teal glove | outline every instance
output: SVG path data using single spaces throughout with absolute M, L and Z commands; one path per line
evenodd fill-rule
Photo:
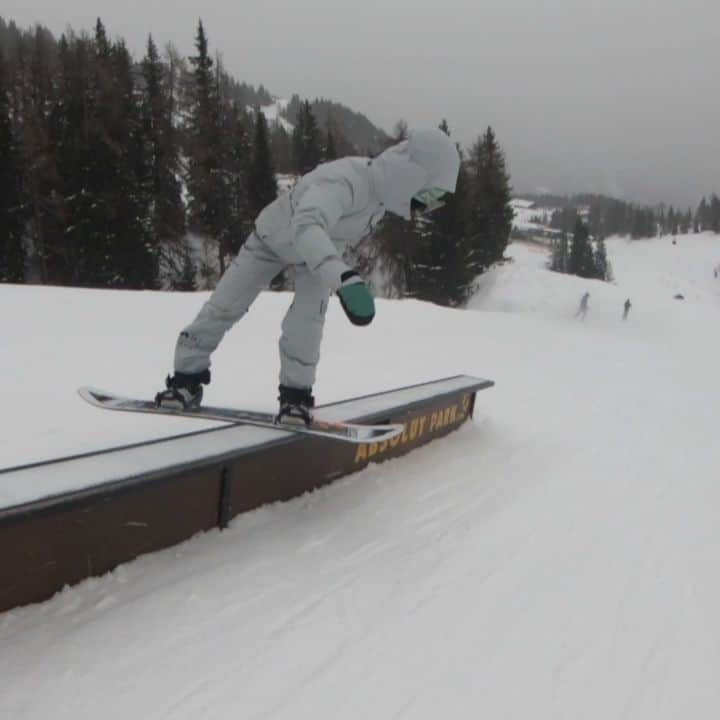
M 357 272 L 351 270 L 343 273 L 341 277 L 342 285 L 337 291 L 342 307 L 350 321 L 356 325 L 367 325 L 373 320 L 375 313 L 375 307 L 373 298 L 364 282 Z

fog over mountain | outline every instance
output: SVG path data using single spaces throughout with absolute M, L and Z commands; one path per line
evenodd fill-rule
M 519 191 L 602 192 L 635 201 L 696 205 L 701 195 L 720 190 L 720 95 L 715 90 L 708 70 L 720 67 L 720 6 L 713 0 L 655 0 L 608 0 L 602 3 L 576 0 L 491 0 L 478 4 L 464 0 L 449 0 L 435 5 L 397 0 L 390 4 L 376 0 L 347 3 L 315 0 L 269 4 L 262 0 L 228 3 L 224 0 L 207 0 L 200 6 L 189 0 L 164 0 L 154 3 L 69 0 L 61 4 L 45 0 L 5 0 L 1 14 L 23 26 L 39 21 L 57 34 L 67 27 L 91 29 L 99 15 L 112 35 L 123 36 L 137 58 L 142 54 L 148 31 L 160 46 L 171 40 L 183 53 L 191 52 L 197 20 L 201 15 L 214 51 L 221 51 L 227 70 L 240 80 L 264 85 L 279 95 L 326 96 L 362 112 L 386 131 L 401 117 L 411 125 L 436 124 L 446 116 L 455 137 L 467 146 L 490 123 L 507 151 L 514 187 Z

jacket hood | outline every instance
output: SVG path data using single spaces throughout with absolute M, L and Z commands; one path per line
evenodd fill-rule
M 438 129 L 411 130 L 408 139 L 393 146 L 371 161 L 371 175 L 381 201 L 388 210 L 409 220 L 411 216 L 411 200 L 416 193 L 423 189 L 438 188 L 451 193 L 455 191 L 460 164 L 460 158 L 456 146 L 445 133 Z

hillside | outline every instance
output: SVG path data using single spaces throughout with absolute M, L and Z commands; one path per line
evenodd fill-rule
M 718 237 L 702 235 L 634 242 L 614 238 L 607 243 L 617 280 L 615 286 L 548 272 L 541 248 L 515 243 L 508 250 L 515 259 L 485 276 L 469 311 L 449 310 L 414 301 L 379 301 L 376 323 L 359 331 L 331 304 L 317 395 L 322 402 L 463 371 L 492 378 L 498 385 L 480 395 L 474 423 L 404 459 L 375 466 L 322 491 L 239 518 L 223 533 L 210 533 L 63 592 L 49 602 L 0 616 L 0 715 L 14 720 L 148 718 L 478 717 L 668 720 L 717 717 L 720 712 L 717 666 L 720 544 L 717 428 L 720 423 L 717 326 L 720 283 L 712 274 L 720 256 Z M 0 371 L 8 378 L 3 407 L 11 419 L 0 441 L 0 466 L 180 431 L 183 419 L 118 417 L 83 405 L 73 388 L 87 382 L 126 392 L 151 394 L 168 370 L 175 331 L 201 303 L 204 294 L 110 292 L 0 285 L 0 303 L 24 311 L 0 315 Z M 217 354 L 208 401 L 267 408 L 274 401 L 277 333 L 289 296 L 265 293 Z M 580 294 L 592 293 L 585 322 L 573 318 Z M 620 319 L 626 297 L 634 303 L 627 321 Z

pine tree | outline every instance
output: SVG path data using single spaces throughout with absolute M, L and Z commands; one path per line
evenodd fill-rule
M 332 161 L 338 158 L 338 154 L 332 129 L 328 128 L 326 135 L 326 141 L 324 149 L 324 161 Z
M 665 233 L 666 220 L 664 203 L 661 203 L 658 209 L 656 219 L 655 217 L 656 229 L 656 233 L 659 238 Z
M 61 43 L 60 55 L 63 104 L 58 109 L 56 122 L 58 141 L 58 166 L 60 174 L 61 210 L 66 229 L 57 249 L 64 257 L 65 265 L 74 285 L 103 287 L 111 284 L 114 274 L 112 254 L 113 244 L 111 221 L 118 210 L 112 203 L 118 194 L 118 178 L 117 151 L 112 129 L 116 111 L 116 98 L 113 85 L 112 53 L 102 21 L 97 19 L 94 41 L 84 37 L 71 37 L 69 42 Z
M 77 215 L 77 221 L 83 229 L 77 234 L 76 243 L 77 254 L 76 283 L 83 286 L 106 287 L 114 284 L 116 277 L 113 256 L 115 239 L 112 224 L 120 209 L 114 205 L 119 194 L 121 169 L 118 164 L 118 147 L 115 142 L 118 98 L 115 85 L 112 49 L 103 22 L 98 18 L 96 24 L 94 42 L 86 48 L 78 44 L 77 50 L 82 54 L 78 59 L 79 67 L 73 70 L 87 75 L 76 78 L 82 85 L 75 89 L 86 96 L 80 99 L 86 116 L 83 122 L 85 135 L 82 159 L 78 158 L 83 165 L 80 169 L 80 198 L 71 196 Z
M 553 246 L 550 265 L 550 269 L 556 272 L 564 273 L 568 273 L 569 255 L 568 240 L 566 231 L 563 230 L 560 237 L 554 241 Z
M 720 198 L 714 193 L 711 198 L 708 216 L 709 216 L 709 229 L 716 233 L 720 233 Z
M 11 122 L 6 80 L 6 69 L 1 49 L 0 51 L 0 282 L 22 283 L 25 278 L 25 252 L 23 240 L 24 212 L 21 188 L 21 173 L 17 145 Z
M 20 93 L 22 111 L 18 116 L 18 124 L 23 172 L 23 184 L 29 203 L 28 208 L 30 212 L 29 236 L 36 251 L 33 263 L 35 270 L 40 269 L 40 279 L 47 281 L 54 270 L 55 260 L 53 245 L 57 236 L 52 189 L 56 171 L 51 137 L 50 118 L 55 98 L 55 89 L 51 73 L 54 51 L 54 43 L 38 26 L 33 33 L 25 38 L 29 63 L 21 61 L 20 66 L 22 87 Z
M 408 123 L 402 118 L 397 121 L 393 129 L 393 133 L 388 139 L 388 146 L 391 146 L 407 140 L 409 133 Z
M 593 257 L 593 261 L 595 272 L 595 277 L 601 280 L 610 282 L 612 279 L 612 272 L 610 262 L 607 256 L 605 241 L 601 238 L 596 241 Z
M 268 139 L 268 132 L 267 123 L 264 115 L 258 107 L 255 114 L 255 130 L 252 155 L 248 178 L 248 196 L 250 216 L 254 219 L 264 207 L 275 199 L 278 191 Z
M 304 122 L 305 124 L 304 104 L 301 103 L 296 114 L 291 140 L 292 154 L 292 166 L 294 175 L 303 175 L 302 165 L 302 161 L 304 154 L 304 139 L 305 135 Z
M 60 61 L 58 102 L 53 111 L 53 137 L 56 147 L 56 162 L 59 175 L 56 186 L 59 208 L 58 213 L 62 220 L 62 232 L 58 233 L 53 242 L 55 274 L 50 281 L 77 285 L 92 284 L 94 278 L 90 275 L 94 257 L 93 226 L 93 209 L 96 205 L 96 188 L 91 174 L 95 163 L 93 143 L 95 139 L 93 118 L 94 96 L 92 89 L 93 59 L 93 42 L 87 37 L 62 36 L 58 53 Z
M 150 289 L 157 287 L 160 249 L 158 240 L 152 231 L 151 209 L 153 197 L 152 168 L 145 150 L 146 139 L 140 105 L 135 90 L 131 60 L 125 44 L 121 40 L 112 47 L 112 60 L 116 113 L 109 131 L 116 150 L 116 196 L 108 202 L 112 214 L 108 223 L 113 242 L 112 251 L 113 277 L 112 286 L 121 288 Z
M 243 181 L 246 174 L 248 144 L 244 135 L 243 125 L 239 112 L 239 107 L 232 99 L 232 89 L 230 79 L 224 71 L 219 56 L 216 61 L 216 86 L 218 90 L 218 170 L 212 175 L 214 189 L 215 221 L 213 233 L 219 244 L 219 266 L 221 274 L 224 273 L 227 261 L 234 255 L 244 239 L 241 235 L 240 229 L 245 213 L 245 187 Z M 241 144 L 238 148 L 236 141 Z
M 192 258 L 192 254 L 189 245 L 186 241 L 182 241 L 181 245 L 183 250 L 181 257 L 182 257 L 181 271 L 173 278 L 172 289 L 179 291 L 186 291 L 191 292 L 197 290 L 197 284 L 196 279 L 197 269 L 194 264 Z
M 356 156 L 359 154 L 356 148 L 346 137 L 340 128 L 333 115 L 329 114 L 327 119 L 326 128 L 328 139 L 326 149 L 325 159 L 329 160 L 352 156 Z
M 360 264 L 366 275 L 370 275 L 376 268 L 380 270 L 383 293 L 390 297 L 405 297 L 411 295 L 416 284 L 413 279 L 414 267 L 413 254 L 419 240 L 418 229 L 414 220 L 408 220 L 393 214 L 387 214 L 371 240 L 371 245 L 364 262 Z
M 304 140 L 304 154 L 302 160 L 303 167 L 306 168 L 303 173 L 308 172 L 314 169 L 323 161 L 322 140 L 321 133 L 310 103 L 307 99 L 304 104 L 304 110 L 305 116 L 304 129 L 305 133 Z
M 296 174 L 303 175 L 309 172 L 322 162 L 322 145 L 320 132 L 310 102 L 306 100 L 301 104 L 293 134 L 293 149 L 295 169 Z
M 709 218 L 709 207 L 705 197 L 702 198 L 696 212 L 696 222 L 700 230 L 704 231 L 708 229 L 710 225 Z
M 248 127 L 250 123 L 246 113 L 236 101 L 228 107 L 225 135 L 227 146 L 224 155 L 224 165 L 228 190 L 228 209 L 227 250 L 233 255 L 237 253 L 253 226 L 254 216 L 251 212 L 249 205 L 248 179 L 252 154 L 252 147 Z
M 195 264 L 192 246 L 188 238 L 183 238 L 174 243 L 165 247 L 162 259 L 163 264 L 162 287 L 166 289 L 181 291 L 193 291 L 199 289 L 196 281 L 199 271 Z
M 275 119 L 269 131 L 270 135 L 270 143 L 273 165 L 278 173 L 283 173 L 288 174 L 294 172 L 294 163 L 291 137 L 279 119 Z
M 150 176 L 152 202 L 150 216 L 150 236 L 153 243 L 177 242 L 185 232 L 185 217 L 181 194 L 179 149 L 171 112 L 171 97 L 166 81 L 166 73 L 151 34 L 148 39 L 146 56 L 141 63 L 144 81 L 143 102 L 146 147 Z
M 568 265 L 568 273 L 576 275 L 586 278 L 592 278 L 596 276 L 595 260 L 587 226 L 578 217 L 574 230 Z
M 188 58 L 192 68 L 192 80 L 190 94 L 189 118 L 186 130 L 188 158 L 186 180 L 188 196 L 188 223 L 191 230 L 204 237 L 206 241 L 217 243 L 219 230 L 222 225 L 223 199 L 221 172 L 221 142 L 219 89 L 212 69 L 214 64 L 208 53 L 208 43 L 202 21 L 199 20 L 195 44 L 197 55 Z M 221 247 L 219 254 L 222 263 L 223 252 Z
M 605 237 L 607 233 L 605 228 L 603 207 L 598 202 L 593 202 L 590 206 L 588 221 L 588 226 L 590 234 L 596 238 Z
M 693 215 L 692 210 L 689 206 L 685 214 L 684 219 L 685 232 L 690 232 L 693 228 Z
M 471 150 L 469 163 L 471 192 L 470 231 L 481 264 L 485 268 L 502 259 L 512 228 L 513 211 L 510 205 L 511 191 L 504 153 L 497 142 L 492 128 L 488 127 L 485 133 L 475 144 Z

